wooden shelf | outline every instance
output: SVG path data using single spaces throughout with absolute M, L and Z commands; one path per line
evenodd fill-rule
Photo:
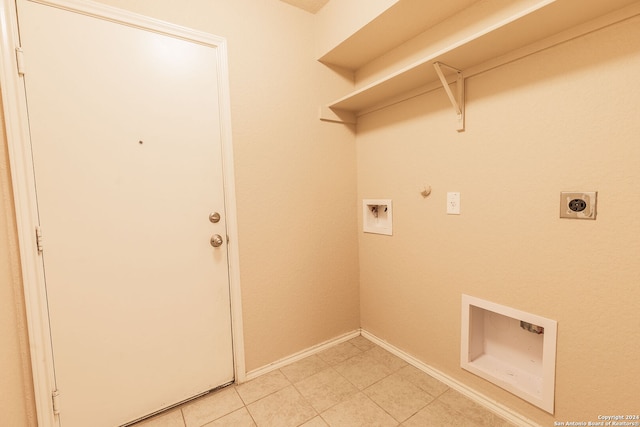
M 440 83 L 432 63 L 440 62 L 462 70 L 465 77 L 469 77 L 468 70 L 487 62 L 534 45 L 538 50 L 604 26 L 640 13 L 640 2 L 636 0 L 558 0 L 505 2 L 494 0 L 477 2 L 447 18 L 411 39 L 381 55 L 376 47 L 369 49 L 356 60 L 338 59 L 342 57 L 348 58 L 345 52 L 358 50 L 362 43 L 362 35 L 357 33 L 320 59 L 325 62 L 352 70 L 356 76 L 356 90 L 329 104 L 320 117 L 325 120 L 351 122 L 358 116 L 414 95 L 419 89 L 436 88 Z M 359 74 L 375 74 L 375 61 L 383 62 L 390 58 L 392 65 L 385 64 L 385 74 L 370 82 L 357 80 Z M 374 28 L 384 28 L 384 21 L 400 19 L 396 10 L 389 16 L 384 13 L 375 20 Z M 443 12 L 440 8 L 440 18 L 462 6 L 464 2 L 455 2 L 453 7 Z M 413 58 L 407 49 L 420 53 L 420 57 L 409 62 L 402 58 Z M 434 5 L 440 1 L 424 1 L 423 4 Z M 372 31 L 366 25 L 362 31 L 366 34 Z M 582 27 L 578 33 L 571 30 L 577 27 Z M 399 5 L 404 2 L 413 3 L 407 0 L 400 0 Z M 566 33 L 564 37 L 558 38 L 561 33 Z M 472 22 L 475 13 L 477 20 Z M 586 25 L 595 20 L 594 24 Z
M 319 62 L 351 70 L 356 70 L 371 61 L 441 22 L 479 0 L 452 0 L 442 1 L 412 0 L 400 0 L 375 19 L 363 27 L 354 34 L 319 58 Z

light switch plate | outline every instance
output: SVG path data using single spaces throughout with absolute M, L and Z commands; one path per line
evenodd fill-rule
M 585 219 L 594 220 L 596 219 L 597 197 L 597 192 L 561 192 L 560 207 L 560 218 L 579 219 Z

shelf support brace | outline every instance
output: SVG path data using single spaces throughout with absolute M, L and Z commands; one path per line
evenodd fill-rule
M 440 62 L 435 62 L 433 65 L 447 95 L 454 108 L 457 118 L 457 131 L 461 132 L 465 130 L 465 83 L 462 71 Z M 456 72 L 457 76 L 456 81 L 456 95 L 455 97 L 444 74 L 442 71 L 443 66 Z

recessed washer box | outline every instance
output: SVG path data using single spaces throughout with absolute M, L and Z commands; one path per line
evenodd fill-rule
M 392 203 L 391 199 L 363 199 L 363 232 L 387 235 L 392 235 Z
M 554 413 L 555 374 L 557 322 L 549 319 L 467 295 L 462 295 L 461 367 L 497 385 L 519 397 L 552 414 Z

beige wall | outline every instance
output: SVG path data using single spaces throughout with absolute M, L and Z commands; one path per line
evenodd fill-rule
M 174 23 L 226 37 L 228 42 L 233 135 L 235 158 L 246 368 L 250 371 L 358 328 L 359 324 L 355 150 L 353 129 L 318 121 L 318 106 L 327 98 L 335 98 L 352 86 L 315 61 L 314 16 L 279 1 L 234 0 L 230 1 L 193 0 L 177 2 L 173 0 L 103 0 L 108 4 Z M 25 402 L 24 395 L 32 396 L 28 389 L 31 384 L 21 378 L 21 368 L 29 368 L 29 360 L 20 344 L 26 337 L 22 312 L 15 312 L 13 302 L 19 295 L 20 283 L 14 276 L 19 269 L 17 260 L 7 252 L 15 245 L 11 200 L 5 181 L 6 158 L 1 151 L 0 168 L 3 184 L 0 211 L 0 235 L 11 239 L 0 238 L 0 339 L 3 391 L 0 395 L 0 425 L 24 425 L 18 417 L 34 411 Z
M 558 421 L 596 421 L 598 415 L 638 413 L 637 385 L 640 378 L 640 314 L 640 218 L 636 212 L 640 202 L 640 119 L 640 85 L 637 76 L 640 66 L 640 17 L 624 22 L 467 80 L 466 132 L 455 132 L 454 113 L 442 89 L 361 118 L 357 128 L 358 168 L 358 198 L 393 198 L 394 237 L 360 233 L 361 327 L 471 387 L 546 426 Z M 464 293 L 558 320 L 555 418 L 460 368 L 460 299 Z M 598 190 L 598 217 L 596 221 L 559 220 L 559 191 Z M 449 216 L 445 214 L 446 191 L 461 191 L 461 216 Z M 419 193 L 423 184 L 432 185 L 433 194 L 424 200 Z

